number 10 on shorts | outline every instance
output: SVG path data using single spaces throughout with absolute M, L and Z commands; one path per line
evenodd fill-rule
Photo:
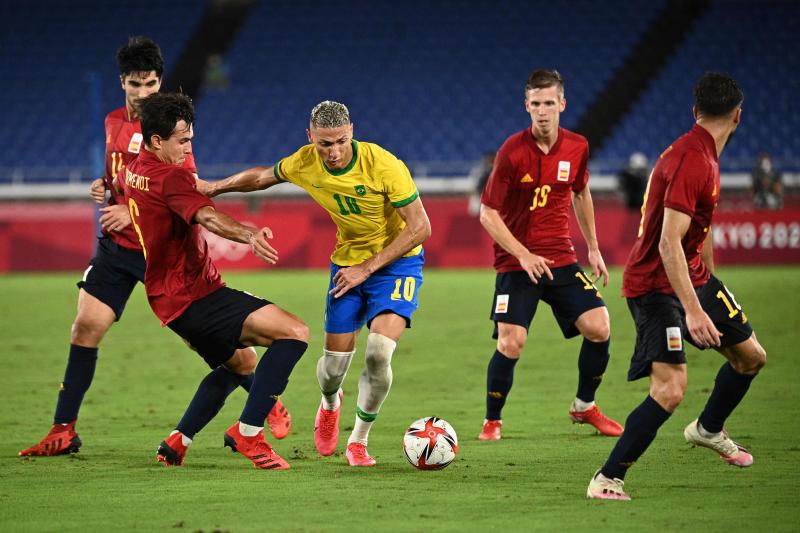
M 394 290 L 391 295 L 391 300 L 400 300 L 401 297 L 407 301 L 411 302 L 413 299 L 416 286 L 416 280 L 412 277 L 406 277 L 405 279 L 397 278 L 395 281 L 395 285 Z M 402 296 L 401 293 L 401 286 L 402 288 Z

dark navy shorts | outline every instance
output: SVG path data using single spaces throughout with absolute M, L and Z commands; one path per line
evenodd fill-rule
M 684 310 L 678 298 L 673 294 L 651 293 L 639 297 L 626 299 L 636 327 L 636 342 L 628 374 L 628 380 L 632 381 L 650 375 L 652 363 L 657 362 L 672 364 L 687 364 L 683 340 L 699 348 L 688 334 Z M 746 315 L 731 293 L 713 274 L 707 283 L 695 289 L 702 308 L 709 316 L 718 330 L 724 335 L 720 338 L 722 349 L 745 341 L 754 333 Z
M 272 303 L 268 301 L 245 292 L 224 287 L 192 303 L 180 316 L 169 323 L 168 327 L 183 338 L 207 363 L 211 368 L 215 368 L 229 360 L 237 349 L 246 347 L 240 342 L 243 325 L 248 316 L 253 312 Z
M 110 238 L 104 236 L 99 238 L 96 253 L 85 272 L 82 280 L 78 282 L 77 286 L 107 305 L 115 312 L 117 322 L 121 317 L 126 304 L 137 282 L 143 282 L 145 273 L 145 260 L 142 252 L 127 249 L 113 242 Z
M 495 322 L 493 338 L 498 338 L 498 322 L 513 324 L 529 328 L 540 300 L 549 304 L 554 315 L 565 338 L 575 337 L 580 333 L 574 323 L 581 314 L 594 308 L 606 306 L 598 290 L 576 262 L 570 265 L 550 269 L 553 276 L 552 281 L 544 275 L 537 285 L 533 283 L 525 271 L 498 273 L 496 277 L 496 286 L 490 318 Z

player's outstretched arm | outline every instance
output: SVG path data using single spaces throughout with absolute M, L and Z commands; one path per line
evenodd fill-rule
M 261 259 L 274 265 L 278 259 L 278 252 L 271 246 L 267 240 L 273 237 L 271 229 L 267 227 L 259 229 L 243 225 L 234 219 L 210 206 L 203 206 L 194 214 L 194 221 L 204 227 L 209 231 L 229 240 L 242 243 L 250 244 L 254 254 Z
M 662 230 L 659 245 L 659 250 L 665 270 L 673 290 L 680 301 L 686 313 L 687 326 L 694 342 L 703 347 L 719 346 L 722 334 L 717 329 L 702 307 L 692 285 L 685 255 L 681 241 L 688 230 L 691 220 L 688 214 L 669 208 L 665 208 Z
M 517 239 L 508 228 L 497 210 L 481 203 L 480 212 L 480 222 L 495 242 L 508 252 L 518 259 L 523 269 L 527 273 L 534 284 L 538 284 L 538 280 L 545 275 L 552 281 L 553 277 L 548 265 L 553 263 L 552 260 L 533 254 L 521 243 Z
M 273 166 L 268 167 L 255 167 L 242 171 L 222 180 L 213 183 L 207 182 L 202 182 L 206 185 L 205 190 L 201 190 L 201 187 L 198 181 L 198 189 L 209 197 L 213 197 L 222 194 L 230 192 L 249 192 L 266 189 L 280 182 L 275 175 Z
M 407 205 L 396 209 L 406 225 L 397 236 L 382 250 L 361 264 L 339 270 L 333 280 L 334 286 L 330 293 L 338 298 L 349 290 L 363 283 L 370 275 L 384 266 L 394 261 L 425 241 L 431 234 L 431 225 L 423 204 L 420 197 Z
M 598 281 L 602 276 L 603 280 L 603 286 L 606 287 L 609 279 L 609 274 L 601 254 L 596 234 L 595 218 L 592 198 L 588 185 L 578 192 L 573 192 L 572 199 L 572 203 L 581 232 L 587 244 L 589 265 L 592 269 L 592 274 L 593 282 Z

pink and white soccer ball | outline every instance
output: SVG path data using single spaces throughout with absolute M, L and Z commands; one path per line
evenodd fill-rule
M 448 422 L 438 417 L 425 417 L 412 423 L 406 431 L 403 443 L 404 453 L 409 462 L 415 467 L 422 470 L 436 470 L 446 468 L 455 458 L 458 451 L 458 442 L 456 432 Z

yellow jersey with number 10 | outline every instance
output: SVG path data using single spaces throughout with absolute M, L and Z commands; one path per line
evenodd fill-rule
M 327 210 L 337 227 L 337 245 L 331 257 L 333 263 L 340 266 L 351 266 L 363 262 L 387 247 L 406 225 L 396 209 L 412 202 L 418 197 L 418 191 L 405 164 L 388 151 L 375 144 L 353 140 L 353 159 L 346 168 L 336 171 L 328 169 L 312 144 L 307 145 L 275 164 L 274 171 L 277 180 L 292 182 L 307 191 L 316 202 Z M 422 250 L 421 244 L 408 252 L 406 256 L 417 256 Z

